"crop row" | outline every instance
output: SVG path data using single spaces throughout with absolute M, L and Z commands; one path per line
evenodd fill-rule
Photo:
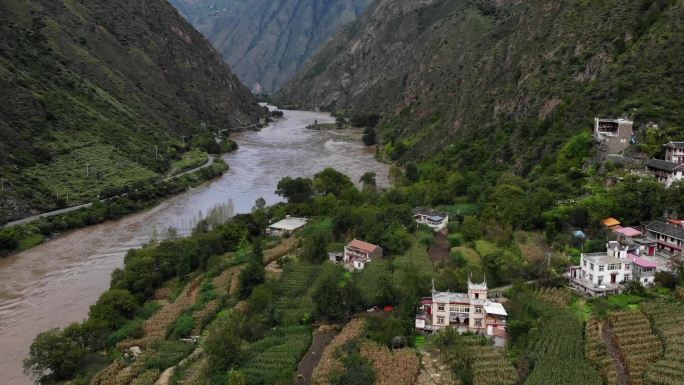
M 584 324 L 573 314 L 561 308 L 544 315 L 539 328 L 530 332 L 531 343 L 530 356 L 534 363 L 534 367 L 525 385 L 601 385 L 603 382 L 599 372 L 594 369 L 584 356 L 583 334 Z
M 684 308 L 681 304 L 669 303 L 648 303 L 643 305 L 643 309 L 651 320 L 655 331 L 664 343 L 664 355 L 654 364 L 649 367 L 644 376 L 645 383 L 649 385 L 673 385 L 684 384 Z
M 644 374 L 649 365 L 659 359 L 662 354 L 662 343 L 652 332 L 650 322 L 644 313 L 640 311 L 626 311 L 613 314 L 610 317 L 610 322 L 613 327 L 615 342 L 620 351 L 624 363 L 629 374 L 631 385 L 636 385 L 643 384 Z
M 543 300 L 559 307 L 568 307 L 572 300 L 571 292 L 566 288 L 542 288 L 537 291 L 537 293 L 542 300 Z
M 602 322 L 593 318 L 586 323 L 585 332 L 586 339 L 585 348 L 585 354 L 587 358 L 603 375 L 606 380 L 607 385 L 618 385 L 619 382 L 614 360 L 610 355 L 606 344 L 602 337 Z
M 302 356 L 308 348 L 311 342 L 311 333 L 307 327 L 287 327 L 289 328 L 276 329 L 263 339 L 256 342 L 248 349 L 246 362 L 242 370 L 249 384 L 270 384 L 275 382 L 284 371 L 296 369 L 297 364 Z

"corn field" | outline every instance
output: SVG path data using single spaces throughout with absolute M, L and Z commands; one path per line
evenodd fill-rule
M 367 341 L 362 344 L 360 351 L 361 356 L 370 360 L 375 373 L 375 385 L 410 385 L 414 384 L 418 375 L 420 368 L 418 357 L 413 349 L 400 349 L 392 351 L 387 346 L 382 346 L 370 341 Z
M 607 346 L 602 336 L 602 322 L 593 318 L 586 323 L 585 332 L 586 341 L 585 346 L 585 354 L 587 358 L 602 374 L 606 380 L 606 385 L 619 385 L 618 376 L 614 361 L 608 350 Z
M 342 365 L 335 357 L 337 350 L 346 343 L 355 339 L 361 336 L 365 328 L 365 320 L 356 318 L 350 321 L 342 330 L 331 342 L 324 350 L 320 360 L 312 375 L 312 385 L 330 385 L 329 377 L 331 373 L 337 370 L 340 371 L 343 369 Z
M 301 357 L 305 354 L 311 343 L 311 333 L 307 326 L 295 326 L 293 327 L 283 328 L 277 329 L 264 338 L 252 344 L 249 348 L 247 354 L 247 361 L 241 370 L 244 374 L 248 384 L 267 384 L 275 382 L 284 370 L 291 369 L 295 370 Z
M 622 358 L 630 377 L 630 385 L 640 385 L 644 383 L 643 379 L 646 369 L 653 363 L 659 359 L 662 354 L 663 349 L 661 341 L 652 333 L 650 321 L 642 311 L 626 311 L 613 314 L 610 317 L 610 322 L 613 327 L 615 342 L 620 351 Z
M 503 350 L 492 345 L 475 345 L 470 348 L 473 359 L 472 365 L 473 379 L 473 385 L 514 385 L 518 383 L 518 375 L 516 370 L 510 362 L 505 358 Z
M 557 310 L 542 317 L 542 322 L 539 329 L 530 331 L 530 357 L 534 362 L 534 367 L 525 384 L 530 385 L 602 385 L 603 381 L 600 374 L 590 364 L 585 357 L 583 340 L 582 336 L 584 328 L 583 322 L 573 314 L 561 309 Z
M 664 355 L 654 364 L 649 367 L 646 372 L 644 377 L 646 385 L 675 385 L 684 384 L 684 308 L 681 304 L 669 303 L 656 303 L 652 302 L 643 305 L 643 309 L 652 321 L 653 325 L 655 331 L 664 343 Z
M 562 308 L 568 307 L 572 301 L 572 297 L 570 291 L 566 288 L 540 288 L 537 292 L 541 300 Z

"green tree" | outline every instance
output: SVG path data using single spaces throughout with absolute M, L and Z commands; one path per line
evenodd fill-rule
M 473 241 L 480 238 L 482 234 L 479 221 L 478 221 L 477 217 L 471 216 L 466 216 L 463 221 L 460 227 L 461 233 L 466 241 Z
M 211 326 L 203 343 L 204 348 L 210 365 L 214 370 L 221 371 L 229 370 L 239 361 L 242 356 L 242 342 L 236 331 L 239 330 L 239 325 L 235 325 L 238 321 L 234 318 L 230 316 L 225 316 L 217 319 Z
M 264 268 L 262 264 L 255 261 L 250 261 L 245 268 L 242 269 L 239 276 L 240 290 L 240 297 L 244 299 L 250 296 L 253 288 L 261 284 L 265 281 L 265 272 Z
M 420 177 L 419 171 L 418 168 L 415 163 L 408 163 L 406 166 L 405 171 L 405 175 L 408 181 L 412 183 L 414 183 L 418 181 Z
M 331 194 L 339 198 L 347 189 L 354 189 L 354 184 L 348 176 L 332 168 L 328 167 L 314 176 L 313 183 L 315 191 L 320 194 L 323 195 Z
M 362 184 L 364 189 L 367 190 L 375 190 L 377 186 L 376 181 L 376 173 L 372 172 L 365 172 L 360 179 L 360 181 Z
M 81 359 L 85 354 L 85 350 L 76 342 L 67 337 L 58 329 L 53 329 L 39 334 L 30 346 L 29 356 L 23 361 L 24 372 L 43 383 L 49 380 L 56 380 L 58 381 L 68 379 L 78 370 Z
M 288 200 L 289 203 L 301 203 L 308 202 L 313 195 L 313 184 L 311 180 L 307 178 L 303 178 L 299 177 L 295 179 L 289 177 L 285 177 L 278 182 L 276 194 L 283 197 Z
M 308 261 L 315 264 L 323 262 L 327 259 L 327 247 L 328 239 L 327 235 L 322 232 L 317 232 L 311 236 L 306 238 L 304 241 L 302 257 Z
M 316 314 L 320 317 L 332 321 L 344 321 L 361 308 L 362 300 L 360 293 L 358 289 L 349 275 L 342 272 L 340 268 L 336 266 L 327 266 L 327 270 L 322 274 L 317 283 L 312 296 L 314 302 Z
M 363 143 L 367 146 L 375 145 L 377 142 L 375 130 L 371 127 L 368 127 L 364 129 L 362 139 Z
M 89 314 L 90 318 L 103 321 L 112 329 L 117 329 L 124 325 L 127 321 L 133 317 L 139 306 L 135 298 L 128 290 L 120 289 L 110 289 L 101 295 L 95 305 L 91 306 Z

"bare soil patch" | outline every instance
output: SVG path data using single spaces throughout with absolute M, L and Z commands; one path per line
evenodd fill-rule
M 334 339 L 337 334 L 337 331 L 331 328 L 326 328 L 320 327 L 314 334 L 312 343 L 309 349 L 298 365 L 296 381 L 295 382 L 296 385 L 311 385 L 313 372 L 321 359 L 325 347 Z
M 428 248 L 428 253 L 434 266 L 446 260 L 450 253 L 450 247 L 449 242 L 447 236 L 442 231 L 435 233 L 434 243 Z

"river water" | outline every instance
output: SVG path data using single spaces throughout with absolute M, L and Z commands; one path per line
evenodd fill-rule
M 231 205 L 236 213 L 249 212 L 257 198 L 263 197 L 269 205 L 281 200 L 274 192 L 278 181 L 285 176 L 311 176 L 329 166 L 350 175 L 356 183 L 365 171 L 375 171 L 379 186 L 388 185 L 388 167 L 375 161 L 373 150 L 333 132 L 308 130 L 304 128 L 316 120 L 321 123 L 335 121 L 329 114 L 300 111 L 285 111 L 285 117 L 257 132 L 252 131 L 234 134 L 232 138 L 240 145 L 238 150 L 223 157 L 231 167 L 222 177 L 167 200 L 153 209 L 117 220 L 73 231 L 20 254 L 0 260 L 0 385 L 27 385 L 32 381 L 22 374 L 21 364 L 33 339 L 39 332 L 55 327 L 63 327 L 86 318 L 89 307 L 109 285 L 111 271 L 123 265 L 123 256 L 128 249 L 141 246 L 170 226 L 177 228 L 180 234 L 188 234 L 196 218 L 207 213 L 218 205 Z

